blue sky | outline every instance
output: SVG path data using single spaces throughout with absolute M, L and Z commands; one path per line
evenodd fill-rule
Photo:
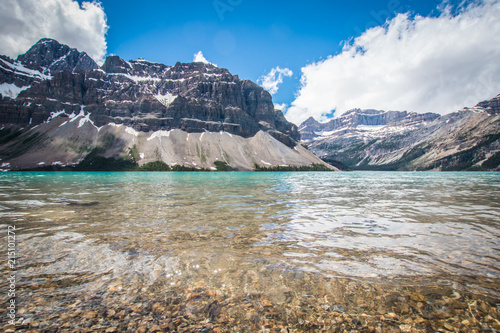
M 297 124 L 312 116 L 321 121 L 336 117 L 353 108 L 423 112 L 449 113 L 493 97 L 500 92 L 500 0 L 369 0 L 338 1 L 186 0 L 146 0 L 142 1 L 118 0 L 85 1 L 79 0 L 0 0 L 0 53 L 14 57 L 25 52 L 40 38 L 48 37 L 86 52 L 100 64 L 106 55 L 115 54 L 126 60 L 141 58 L 170 65 L 180 62 L 192 62 L 195 54 L 201 51 L 206 59 L 245 79 L 252 80 L 272 92 L 275 105 L 282 107 L 287 119 Z
M 102 5 L 106 14 L 109 28 L 107 35 L 107 51 L 128 60 L 142 57 L 148 60 L 172 65 L 176 62 L 191 62 L 196 52 L 201 50 L 207 60 L 227 69 L 232 73 L 255 82 L 277 66 L 288 68 L 295 74 L 290 78 L 285 77 L 273 99 L 275 103 L 291 103 L 300 85 L 301 68 L 307 64 L 318 61 L 341 51 L 342 42 L 358 36 L 368 28 L 379 25 L 403 11 L 425 16 L 434 14 L 440 2 L 416 0 L 310 1 L 213 0 L 197 1 L 174 1 L 162 0 L 144 1 L 139 5 L 134 1 L 102 0 Z

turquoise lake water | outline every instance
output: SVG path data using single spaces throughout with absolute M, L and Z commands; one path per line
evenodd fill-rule
M 168 291 L 184 295 L 198 288 L 223 301 L 225 295 L 237 301 L 257 294 L 276 308 L 292 302 L 286 295 L 295 289 L 301 295 L 313 295 L 315 300 L 337 299 L 339 305 L 346 296 L 346 286 L 337 296 L 330 286 L 340 283 L 381 288 L 377 295 L 384 297 L 384 291 L 422 290 L 431 286 L 500 301 L 500 173 L 339 172 L 121 173 L 0 173 L 0 228 L 5 249 L 8 225 L 16 228 L 17 271 L 19 308 L 17 315 L 28 321 L 46 317 L 47 312 L 25 305 L 33 299 L 44 299 L 54 313 L 63 312 L 68 303 L 86 299 L 84 295 L 101 295 L 99 306 L 109 308 L 114 304 L 131 302 L 137 294 L 150 295 Z M 359 302 L 369 303 L 370 293 L 358 291 L 341 308 L 356 311 Z M 227 313 L 234 317 L 243 310 L 240 302 L 234 301 Z M 0 269 L 8 274 L 7 260 L 1 260 Z

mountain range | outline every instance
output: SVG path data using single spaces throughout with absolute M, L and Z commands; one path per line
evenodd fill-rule
M 248 80 L 242 80 L 227 70 L 208 63 L 177 63 L 171 66 L 144 60 L 126 61 L 117 56 L 108 56 L 101 67 L 85 53 L 51 39 L 43 38 L 15 60 L 5 56 L 0 56 L 0 165 L 2 170 L 54 169 L 95 170 L 117 170 L 137 168 L 160 169 L 248 170 L 272 168 L 291 169 L 335 169 L 315 156 L 300 144 L 300 135 L 297 126 L 287 121 L 281 111 L 275 110 L 271 95 L 258 85 Z
M 446 115 L 431 113 L 422 114 L 404 111 L 390 111 L 353 109 L 325 123 L 310 118 L 298 127 L 286 120 L 282 112 L 274 109 L 271 95 L 260 86 L 209 63 L 180 63 L 170 66 L 141 59 L 126 61 L 115 55 L 108 56 L 101 67 L 85 53 L 45 37 L 15 59 L 0 55 L 0 170 L 167 170 L 294 170 L 326 169 L 369 170 L 500 170 L 500 95 L 471 107 Z
M 312 152 L 326 161 L 342 169 L 361 170 L 442 170 L 446 171 L 471 170 L 500 170 L 500 95 L 489 100 L 484 101 L 471 108 L 467 108 L 445 115 L 431 113 L 421 114 L 408 112 L 353 109 L 325 123 L 320 123 L 311 117 L 298 127 L 302 137 Z

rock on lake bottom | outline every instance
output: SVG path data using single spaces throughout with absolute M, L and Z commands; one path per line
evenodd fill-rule
M 0 208 L 2 243 L 8 245 L 8 226 L 15 226 L 16 331 L 87 332 L 169 332 L 244 332 L 363 331 L 370 332 L 499 331 L 500 277 L 499 261 L 500 173 L 392 173 L 388 172 L 314 173 L 25 173 L 0 174 Z M 8 294 L 3 292 L 0 313 L 3 331 L 14 329 L 8 322 Z M 6 246 L 2 246 L 1 276 L 10 276 L 14 271 L 8 264 Z M 2 290 L 9 290 L 8 280 L 0 282 Z

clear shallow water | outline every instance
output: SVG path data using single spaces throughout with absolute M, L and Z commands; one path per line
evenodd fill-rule
M 206 297 L 195 298 L 190 312 L 200 317 L 194 323 L 209 321 L 216 324 L 225 311 L 228 318 L 245 317 L 245 302 L 258 299 L 261 311 L 258 323 L 240 321 L 241 327 L 261 326 L 265 310 L 285 308 L 294 302 L 309 302 L 310 313 L 317 315 L 327 305 L 331 313 L 334 305 L 344 313 L 379 315 L 394 312 L 394 303 L 373 304 L 373 298 L 388 299 L 388 295 L 397 294 L 411 302 L 412 293 L 423 295 L 430 302 L 431 287 L 441 290 L 440 299 L 455 293 L 487 298 L 490 305 L 500 302 L 500 173 L 416 173 L 354 172 L 350 173 L 8 173 L 0 175 L 0 205 L 1 233 L 6 244 L 7 225 L 16 225 L 17 234 L 19 304 L 37 299 L 57 313 L 63 311 L 68 302 L 99 294 L 100 299 L 81 303 L 103 309 L 132 302 L 139 296 L 144 298 L 139 304 L 154 303 L 153 297 L 170 293 L 190 304 L 189 294 L 196 292 Z M 28 321 L 47 315 L 24 306 L 18 314 Z M 215 300 L 219 303 L 217 317 L 204 310 Z M 1 271 L 9 271 L 4 259 L 0 265 Z M 419 313 L 434 330 L 432 320 Z

